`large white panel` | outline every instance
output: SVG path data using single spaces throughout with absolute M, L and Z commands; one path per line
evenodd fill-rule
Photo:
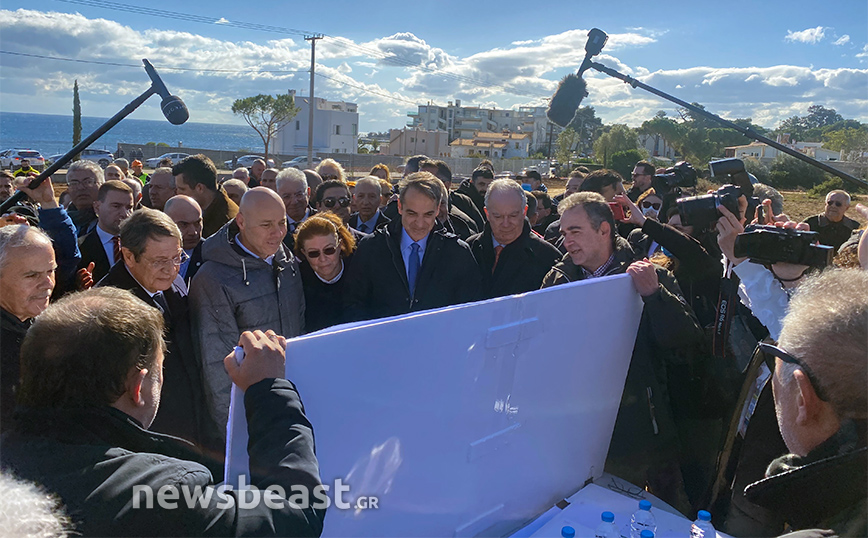
M 322 478 L 329 485 L 338 477 L 351 486 L 349 497 L 379 496 L 379 509 L 360 511 L 329 509 L 323 536 L 442 536 L 505 535 L 575 492 L 589 479 L 601 475 L 643 305 L 628 275 L 619 275 L 508 297 L 331 329 L 289 341 L 287 348 L 287 377 L 297 385 L 314 428 Z M 230 440 L 227 449 L 227 479 L 233 483 L 246 471 L 246 426 L 242 399 L 233 393 Z

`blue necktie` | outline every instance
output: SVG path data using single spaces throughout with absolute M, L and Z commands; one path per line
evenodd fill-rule
M 416 281 L 420 267 L 420 261 L 419 257 L 420 247 L 418 243 L 415 242 L 410 245 L 411 249 L 408 266 L 408 282 L 411 294 L 411 296 L 415 294 Z

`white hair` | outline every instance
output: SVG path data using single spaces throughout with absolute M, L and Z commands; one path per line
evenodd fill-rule
M 98 164 L 92 161 L 84 159 L 71 163 L 67 169 L 67 175 L 71 172 L 79 170 L 88 170 L 94 173 L 97 183 L 100 184 L 104 183 L 104 171 Z
M 241 179 L 231 178 L 226 180 L 222 184 L 223 187 L 229 186 L 233 186 L 242 190 L 242 194 L 248 191 L 248 187 Z
M 22 481 L 6 473 L 0 473 L 0 528 L 5 536 L 17 536 L 33 538 L 54 538 L 72 536 L 74 529 L 59 500 L 36 485 Z
M 0 228 L 0 269 L 6 266 L 11 249 L 29 247 L 39 245 L 52 245 L 52 241 L 50 237 L 40 229 L 24 224 L 10 225 Z
M 241 177 L 248 178 L 249 178 L 249 173 L 248 169 L 243 167 L 238 167 L 240 168 L 236 168 L 233 172 L 233 178 L 235 178 L 240 179 Z
M 497 179 L 490 183 L 486 192 L 485 199 L 485 205 L 487 208 L 491 195 L 494 193 L 513 193 L 520 197 L 522 202 L 522 207 L 527 206 L 527 195 L 523 188 L 516 181 L 509 179 Z
M 780 347 L 806 363 L 823 388 L 839 418 L 865 418 L 868 414 L 868 399 L 865 388 L 868 383 L 868 287 L 868 272 L 860 269 L 828 269 L 800 284 L 790 302 L 788 312 L 783 320 L 779 343 Z M 788 382 L 797 366 L 784 369 L 784 380 Z
M 366 176 L 356 181 L 356 187 L 360 186 L 361 184 L 372 185 L 376 187 L 378 196 L 382 195 L 382 188 L 379 181 L 380 178 L 373 176 Z
M 295 181 L 303 183 L 306 187 L 308 186 L 305 174 L 300 170 L 293 168 L 286 168 L 279 172 L 276 178 L 276 189 L 280 189 L 280 187 L 283 183 Z

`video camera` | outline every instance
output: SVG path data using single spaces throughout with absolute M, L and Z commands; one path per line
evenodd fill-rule
M 736 237 L 734 248 L 734 256 L 741 258 L 749 258 L 751 262 L 763 264 L 786 263 L 805 265 L 818 268 L 823 268 L 831 264 L 835 249 L 830 246 L 817 244 L 818 238 L 818 232 L 787 229 L 764 225 L 748 225 L 743 232 Z
M 742 160 L 734 158 L 710 161 L 709 166 L 712 177 L 726 177 L 729 181 L 714 193 L 678 199 L 677 203 L 683 224 L 703 227 L 719 219 L 721 215 L 718 210 L 718 206 L 724 206 L 738 218 L 753 219 L 758 207 L 762 207 L 757 197 L 753 197 L 753 186 L 750 175 L 746 171 Z M 747 198 L 748 206 L 743 216 L 739 211 L 738 198 L 743 195 Z
M 683 187 L 695 187 L 697 183 L 697 172 L 687 161 L 682 161 L 677 163 L 672 167 L 665 170 L 663 174 L 657 174 L 652 177 L 652 186 L 657 194 L 662 197 L 667 193 L 676 188 Z

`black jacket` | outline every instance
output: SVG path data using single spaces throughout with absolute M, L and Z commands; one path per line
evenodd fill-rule
M 812 231 L 818 232 L 818 237 L 820 244 L 832 246 L 837 251 L 850 237 L 853 231 L 859 228 L 859 222 L 844 216 L 842 220 L 838 222 L 830 222 L 824 213 L 807 218 L 804 222 L 807 223 Z
M 442 227 L 445 231 L 456 235 L 465 242 L 473 235 L 479 233 L 474 222 L 462 212 L 456 208 L 451 207 L 445 221 L 441 223 L 438 221 L 434 228 Z
M 841 536 L 868 536 L 868 444 L 866 440 L 864 421 L 844 420 L 838 432 L 803 457 L 790 454 L 777 459 L 769 466 L 766 478 L 751 485 L 744 491 L 748 500 L 783 516 L 794 530 L 812 528 L 833 529 Z
M 469 180 L 464 180 L 455 192 L 459 195 L 454 198 L 450 197 L 450 202 L 473 219 L 477 226 L 477 229 L 481 230 L 487 220 L 484 209 L 485 205 L 484 197 L 480 194 Z
M 299 265 L 304 290 L 305 302 L 305 332 L 309 333 L 346 322 L 346 318 L 343 306 L 343 296 L 345 292 L 348 272 L 351 265 L 353 256 L 343 259 L 344 266 L 343 274 L 339 280 L 331 285 L 322 281 L 306 261 L 301 261 Z
M 16 395 L 20 380 L 20 353 L 21 345 L 27 331 L 32 323 L 32 319 L 23 322 L 16 316 L 0 308 L 0 432 L 8 431 L 13 426 L 13 415 L 16 404 Z
M 207 409 L 200 362 L 194 352 L 191 330 L 188 300 L 175 285 L 162 293 L 169 310 L 164 310 L 130 274 L 124 262 L 114 265 L 108 274 L 97 283 L 97 287 L 110 286 L 129 291 L 150 306 L 162 311 L 165 324 L 167 351 L 164 361 L 164 377 L 160 407 L 151 429 L 158 432 L 189 440 L 204 448 L 216 451 L 220 450 L 222 437 L 211 419 Z
M 669 394 L 670 390 L 682 390 L 682 387 L 668 387 L 669 369 L 687 368 L 681 361 L 681 350 L 690 349 L 701 341 L 703 334 L 673 275 L 659 266 L 657 272 L 660 286 L 654 294 L 642 298 L 644 307 L 613 433 L 606 464 L 609 472 L 641 487 L 648 483 L 653 493 L 666 502 L 677 506 L 677 493 L 672 489 L 673 471 L 677 473 L 675 488 L 680 487 L 679 456 L 679 441 Z M 574 265 L 568 253 L 544 278 L 543 288 L 586 279 L 581 267 Z M 604 276 L 624 273 L 633 259 L 632 251 L 624 239 L 616 236 L 615 260 Z
M 208 469 L 196 461 L 196 454 L 190 445 L 178 439 L 145 430 L 131 417 L 112 407 L 44 408 L 22 410 L 16 430 L 3 436 L 2 469 L 24 480 L 36 482 L 59 497 L 80 534 L 88 536 L 320 536 L 325 510 L 291 508 L 271 509 L 262 501 L 251 508 L 239 508 L 235 491 L 225 494 L 234 497 L 232 505 L 216 492 L 208 498 L 194 489 L 206 490 L 216 483 Z M 292 486 L 298 484 L 311 489 L 321 484 L 314 448 L 313 432 L 294 385 L 283 379 L 266 379 L 249 387 L 244 396 L 248 423 L 251 482 L 262 491 L 271 485 L 280 485 L 290 496 Z M 163 508 L 157 500 L 157 491 L 164 485 L 179 487 L 176 509 Z M 135 486 L 149 486 L 152 490 L 152 507 L 147 507 L 146 498 L 139 494 L 140 508 L 133 508 Z M 184 485 L 196 502 L 188 508 L 184 499 Z
M 360 220 L 360 216 L 358 212 L 354 212 L 356 213 L 351 214 L 348 226 L 359 231 L 360 233 L 365 233 L 369 234 L 374 232 L 376 230 L 369 230 L 362 232 L 359 229 L 362 223 Z M 378 214 L 377 219 L 375 225 L 375 229 L 379 229 L 387 225 L 391 221 L 390 217 L 385 216 L 381 210 Z
M 350 284 L 344 295 L 346 312 L 349 321 L 354 321 L 379 318 L 474 301 L 481 299 L 481 286 L 478 268 L 468 245 L 455 236 L 440 229 L 430 232 L 417 281 L 415 294 L 411 296 L 400 245 L 403 230 L 400 218 L 394 220 L 386 227 L 363 239 L 359 243 L 347 278 Z
M 81 260 L 79 264 L 79 268 L 86 268 L 92 261 L 94 265 L 92 278 L 94 283 L 98 282 L 108 273 L 112 266 L 108 258 L 102 243 L 96 229 L 79 239 L 79 248 L 81 255 Z
M 532 232 L 529 222 L 525 220 L 524 229 L 521 236 L 503 249 L 496 266 L 491 226 L 487 222 L 482 233 L 473 236 L 467 241 L 478 264 L 481 275 L 484 298 L 491 298 L 522 293 L 539 289 L 545 276 L 561 258 L 561 252 Z
M 193 250 L 190 256 L 190 259 L 186 269 L 186 273 L 182 276 L 189 290 L 193 278 L 203 263 L 202 252 L 202 247 L 205 240 L 200 240 L 200 241 Z

